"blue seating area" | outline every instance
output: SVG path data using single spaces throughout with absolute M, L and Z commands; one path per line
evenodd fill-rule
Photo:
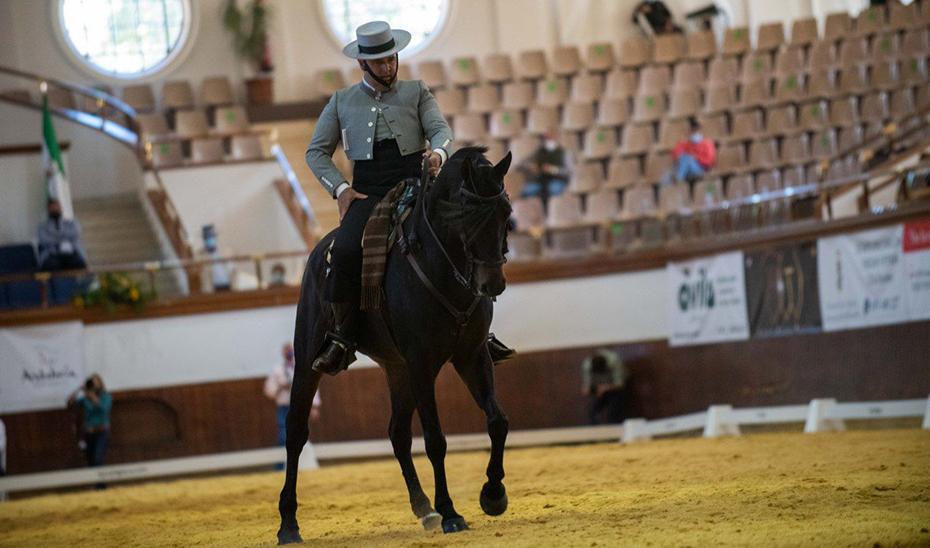
M 0 309 L 11 309 L 36 307 L 41 305 L 41 284 L 36 281 L 18 281 L 0 284 Z M 14 244 L 0 247 L 0 275 L 31 273 L 38 271 L 37 258 L 33 246 L 29 244 Z

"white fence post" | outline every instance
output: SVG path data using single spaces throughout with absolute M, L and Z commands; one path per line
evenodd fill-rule
M 651 439 L 651 435 L 649 431 L 647 421 L 641 418 L 634 419 L 627 419 L 623 422 L 622 429 L 622 434 L 621 443 L 628 443 L 639 440 L 647 440 Z
M 924 415 L 922 426 L 923 429 L 930 429 L 930 396 L 928 396 L 926 408 Z
M 319 468 L 319 463 L 312 443 L 308 440 L 301 452 L 298 463 L 298 470 L 310 470 Z
M 804 433 L 811 433 L 827 431 L 845 431 L 845 423 L 840 419 L 835 419 L 827 418 L 830 412 L 837 402 L 831 397 L 826 399 L 815 399 L 810 402 L 809 410 L 804 429 Z
M 733 416 L 733 409 L 731 405 L 713 405 L 708 408 L 705 426 L 703 432 L 703 436 L 707 438 L 711 438 L 729 435 L 736 436 L 740 436 L 740 429 Z

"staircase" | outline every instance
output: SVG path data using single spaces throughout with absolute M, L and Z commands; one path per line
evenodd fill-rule
M 78 200 L 74 202 L 74 214 L 80 223 L 82 231 L 81 241 L 87 256 L 89 268 L 128 263 L 141 263 L 163 259 L 157 236 L 150 224 L 138 197 L 134 193 L 114 196 Z M 171 271 L 158 271 L 155 277 L 155 288 L 159 296 L 177 295 L 181 292 L 176 279 Z M 148 289 L 150 282 L 146 274 L 140 273 L 135 276 L 143 287 Z

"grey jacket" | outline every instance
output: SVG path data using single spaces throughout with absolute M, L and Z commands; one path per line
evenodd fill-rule
M 371 159 L 378 109 L 382 110 L 383 118 L 396 138 L 401 153 L 406 155 L 425 149 L 427 138 L 431 149 L 442 149 L 448 154 L 453 138 L 451 130 L 426 84 L 419 80 L 398 81 L 391 90 L 378 95 L 361 82 L 338 91 L 331 98 L 321 113 L 305 156 L 308 166 L 331 196 L 346 179 L 338 170 L 332 160 L 332 156 L 340 140 L 348 158 L 353 161 Z

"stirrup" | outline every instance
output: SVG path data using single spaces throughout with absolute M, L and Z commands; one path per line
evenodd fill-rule
M 327 332 L 324 339 L 323 349 L 319 356 L 315 359 L 312 365 L 312 369 L 320 373 L 324 373 L 330 375 L 335 375 L 349 367 L 357 358 L 355 353 L 356 345 L 352 342 L 340 336 L 334 332 Z
M 515 350 L 508 347 L 503 343 L 497 339 L 494 333 L 489 333 L 487 341 L 487 347 L 493 363 L 497 365 L 502 362 L 511 359 L 516 354 Z

